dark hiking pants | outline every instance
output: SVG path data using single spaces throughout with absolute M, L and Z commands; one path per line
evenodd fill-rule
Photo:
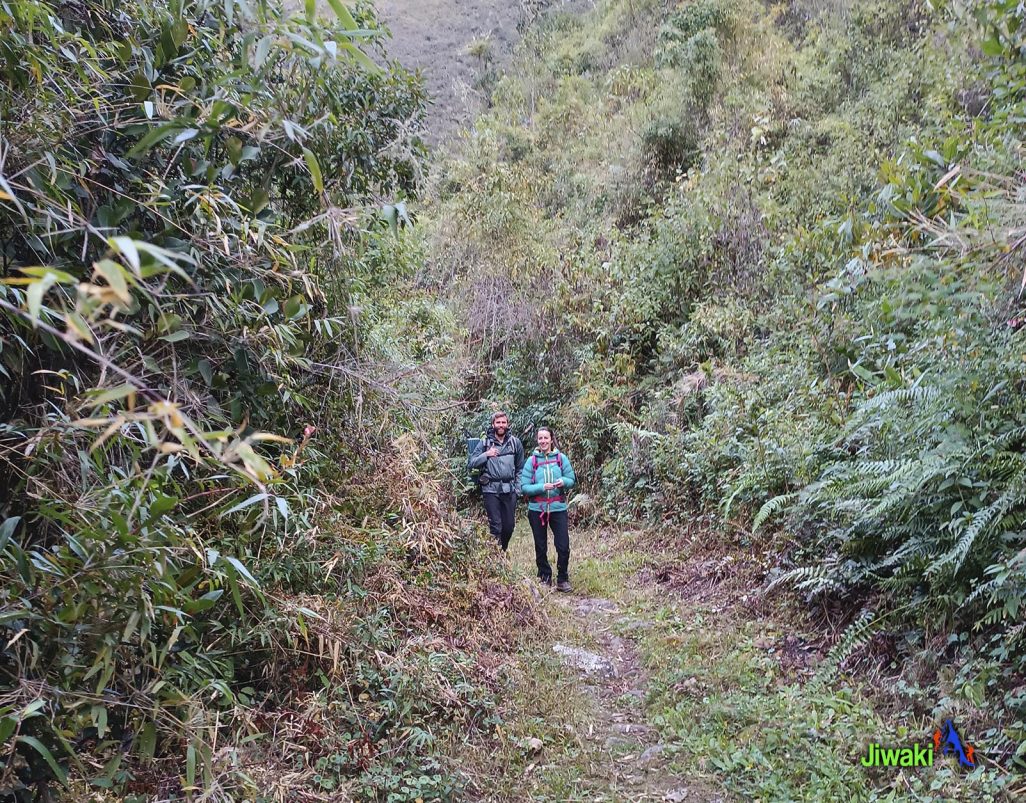
M 528 516 L 534 539 L 538 575 L 540 579 L 548 581 L 552 576 L 552 568 L 548 560 L 548 528 L 552 531 L 554 544 L 557 554 L 557 580 L 568 580 L 568 568 L 570 549 L 568 531 L 568 511 L 549 512 L 546 524 L 542 520 L 543 513 L 530 510 Z
M 515 510 L 517 498 L 514 492 L 508 493 L 486 493 L 482 494 L 487 515 L 489 530 L 500 546 L 505 551 L 513 534 L 515 523 Z

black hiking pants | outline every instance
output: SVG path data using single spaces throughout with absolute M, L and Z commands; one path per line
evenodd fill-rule
M 529 510 L 528 516 L 534 539 L 538 575 L 540 579 L 547 581 L 552 579 L 552 568 L 548 560 L 548 529 L 551 529 L 557 556 L 557 580 L 568 580 L 568 568 L 570 549 L 568 531 L 568 511 L 549 512 L 546 523 L 542 522 L 543 513 Z
M 517 497 L 515 492 L 505 493 L 482 493 L 490 532 L 504 551 L 507 549 L 514 530 L 515 522 L 515 510 Z

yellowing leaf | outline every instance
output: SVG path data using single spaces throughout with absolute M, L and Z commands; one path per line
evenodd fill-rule
M 100 448 L 103 444 L 117 433 L 125 423 L 125 419 L 119 416 L 113 420 L 110 424 L 90 446 L 90 454 Z
M 35 266 L 19 268 L 19 271 L 29 277 L 36 278 L 43 278 L 52 277 L 53 281 L 68 284 L 74 283 L 76 281 L 74 276 L 64 271 L 44 266 Z
M 104 278 L 119 300 L 126 305 L 130 304 L 132 297 L 128 289 L 126 275 L 123 267 L 111 260 L 105 259 L 94 263 L 94 271 Z
M 78 313 L 72 312 L 65 315 L 65 320 L 68 333 L 73 339 L 80 340 L 90 343 L 95 342 L 92 333 L 88 325 Z
M 127 397 L 133 401 L 137 390 L 133 385 L 127 383 L 117 387 L 100 392 L 90 396 L 90 406 L 94 408 L 112 401 L 120 400 Z
M 249 436 L 249 439 L 255 441 L 267 441 L 284 443 L 289 444 L 293 442 L 292 439 L 271 433 L 259 432 Z

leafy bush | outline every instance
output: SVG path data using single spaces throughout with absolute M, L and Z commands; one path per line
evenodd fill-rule
M 493 702 L 480 684 L 459 689 L 465 704 L 442 714 L 453 698 L 410 635 L 456 626 L 469 652 L 482 634 L 455 621 L 490 622 L 482 590 L 433 583 L 434 561 L 471 570 L 479 549 L 452 517 L 431 448 L 417 440 L 392 443 L 396 423 L 409 424 L 409 404 L 445 383 L 420 374 L 403 383 L 390 379 L 396 365 L 449 356 L 454 328 L 444 310 L 409 292 L 397 304 L 384 279 L 413 277 L 418 253 L 401 243 L 409 217 L 403 200 L 417 190 L 423 149 L 416 132 L 425 100 L 418 79 L 396 67 L 377 68 L 368 54 L 382 55 L 380 30 L 370 9 L 330 2 L 325 14 L 286 12 L 280 4 L 212 1 L 57 3 L 23 0 L 0 7 L 0 577 L 0 796 L 26 800 L 69 775 L 74 800 L 85 786 L 165 798 L 266 799 L 316 785 L 313 765 L 329 751 L 351 758 L 333 776 L 336 786 L 382 800 L 413 784 L 432 795 L 451 796 L 460 783 L 430 738 L 406 745 L 404 762 L 389 762 L 390 745 L 417 724 L 463 729 L 492 715 Z M 455 648 L 432 660 L 458 662 L 461 680 L 470 670 L 468 657 Z M 397 331 L 398 309 L 410 313 L 407 332 Z M 413 590 L 407 600 L 391 593 L 406 583 Z
M 656 169 L 661 176 L 670 176 L 688 171 L 695 165 L 700 157 L 700 136 L 694 119 L 686 112 L 681 112 L 681 118 L 669 117 L 661 117 L 649 123 L 642 136 L 643 151 L 646 162 Z
M 730 0 L 700 0 L 696 2 L 683 4 L 670 14 L 660 30 L 660 40 L 663 46 L 685 42 L 704 31 L 711 30 L 722 33 L 728 33 L 735 21 L 736 10 L 735 3 Z

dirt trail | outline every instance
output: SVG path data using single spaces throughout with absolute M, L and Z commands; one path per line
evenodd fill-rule
M 599 799 L 635 803 L 649 801 L 726 803 L 726 797 L 700 782 L 673 774 L 666 765 L 673 748 L 660 742 L 658 731 L 644 720 L 648 677 L 638 657 L 637 635 L 650 625 L 647 621 L 624 613 L 614 602 L 602 598 L 555 594 L 551 600 L 564 615 L 574 617 L 590 643 L 588 647 L 556 642 L 552 649 L 567 666 L 579 674 L 581 686 L 593 702 L 593 718 L 584 737 L 590 741 L 599 759 L 592 768 L 597 781 L 602 778 L 610 796 Z
M 681 803 L 724 803 L 729 799 L 700 779 L 679 776 L 670 768 L 674 747 L 660 743 L 658 730 L 646 722 L 645 700 L 650 682 L 639 657 L 638 638 L 651 623 L 625 611 L 610 599 L 582 594 L 541 593 L 533 579 L 526 580 L 551 616 L 574 623 L 552 647 L 553 655 L 579 677 L 577 687 L 590 702 L 586 726 L 576 737 L 588 743 L 586 771 L 591 803 Z M 428 115 L 427 140 L 439 148 L 465 128 L 484 107 L 485 98 L 478 86 L 486 65 L 483 59 L 471 52 L 471 46 L 486 39 L 491 69 L 502 72 L 520 35 L 521 25 L 540 14 L 558 10 L 582 14 L 594 6 L 594 0 L 375 0 L 379 15 L 394 35 L 388 51 L 406 67 L 421 70 L 433 104 Z M 516 564 L 534 569 L 529 536 L 520 536 L 515 543 Z M 539 764 L 566 759 L 566 755 L 554 755 L 536 739 L 538 752 L 527 773 Z

